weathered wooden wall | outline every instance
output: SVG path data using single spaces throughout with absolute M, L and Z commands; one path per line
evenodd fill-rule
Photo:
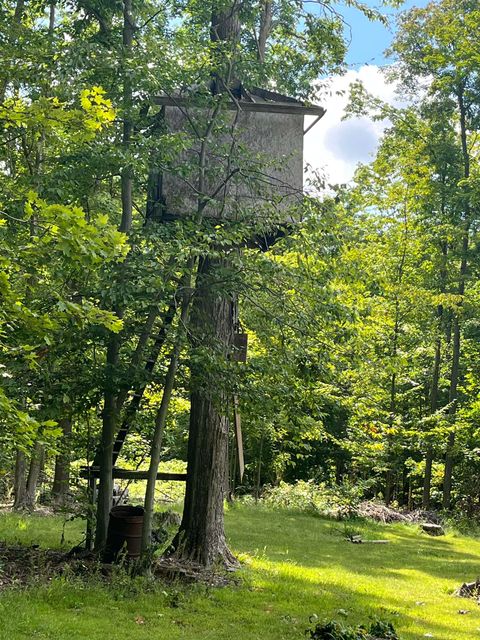
M 303 183 L 303 114 L 266 113 L 254 111 L 229 111 L 218 116 L 207 146 L 205 185 L 201 191 L 207 196 L 216 192 L 215 201 L 208 204 L 204 211 L 206 216 L 236 218 L 250 220 L 263 217 L 281 222 L 291 221 L 294 216 L 293 207 L 301 202 Z M 168 106 L 165 115 L 167 129 L 172 132 L 185 132 L 186 147 L 171 163 L 163 178 L 163 195 L 165 199 L 167 213 L 175 215 L 193 215 L 197 209 L 199 198 L 198 190 L 200 183 L 199 160 L 201 145 L 200 135 L 207 127 L 207 114 L 198 109 L 172 107 Z M 226 182 L 225 188 L 218 190 Z

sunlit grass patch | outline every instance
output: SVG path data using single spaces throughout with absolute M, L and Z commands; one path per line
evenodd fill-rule
M 220 589 L 157 585 L 153 589 L 132 584 L 126 576 L 107 588 L 94 581 L 70 581 L 59 578 L 48 585 L 31 588 L 25 592 L 9 591 L 0 596 L 0 638 L 7 640 L 34 638 L 106 640 L 138 639 L 229 640 L 237 636 L 249 640 L 291 640 L 303 638 L 311 615 L 316 614 L 320 620 L 336 618 L 352 626 L 378 618 L 391 621 L 404 640 L 417 640 L 426 636 L 441 640 L 470 640 L 480 636 L 480 609 L 474 601 L 460 600 L 451 594 L 462 581 L 474 579 L 479 571 L 480 541 L 451 533 L 442 538 L 433 538 L 421 533 L 418 526 L 387 525 L 358 521 L 347 523 L 367 539 L 387 539 L 389 544 L 351 544 L 345 538 L 345 524 L 306 515 L 251 506 L 238 506 L 227 509 L 226 518 L 230 543 L 243 563 L 239 584 Z M 16 516 L 0 516 L 0 538 L 58 547 L 63 519 Z M 69 523 L 71 540 L 82 535 L 81 522 Z

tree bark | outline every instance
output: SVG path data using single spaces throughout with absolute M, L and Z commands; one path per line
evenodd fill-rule
M 456 309 L 454 313 L 453 322 L 453 344 L 449 396 L 449 417 L 451 425 L 451 430 L 448 436 L 443 487 L 443 507 L 448 510 L 451 506 L 451 495 L 453 476 L 455 440 L 455 425 L 458 406 L 458 388 L 460 373 L 461 343 L 460 310 Z M 463 297 L 465 293 L 465 284 L 468 267 L 468 257 L 470 234 L 471 213 L 469 195 L 468 190 L 464 195 L 465 200 L 464 207 L 463 232 L 461 251 L 461 258 L 458 289 L 458 293 L 460 300 L 459 306 L 463 306 Z M 460 136 L 462 149 L 464 172 L 464 177 L 467 182 L 470 178 L 470 159 L 467 136 L 467 111 L 464 100 L 464 88 L 460 86 L 457 94 L 460 119 Z
M 191 361 L 191 402 L 186 491 L 183 516 L 179 531 L 173 542 L 176 556 L 181 560 L 192 561 L 206 567 L 219 563 L 232 567 L 238 564 L 227 546 L 224 528 L 224 500 L 228 491 L 228 437 L 227 400 L 231 393 L 225 386 L 225 378 L 219 375 L 219 361 L 225 361 L 232 347 L 233 335 L 232 299 L 220 291 L 215 291 L 215 281 L 218 277 L 218 272 L 225 269 L 225 260 L 204 258 L 199 267 L 197 291 L 192 311 L 191 332 L 195 341 L 194 356 Z
M 389 428 L 393 429 L 396 414 L 397 376 L 395 370 L 390 377 L 390 405 Z M 392 358 L 396 359 L 398 351 L 398 343 L 400 328 L 400 307 L 397 293 L 395 304 L 395 320 L 392 347 Z M 387 507 L 390 503 L 392 498 L 392 479 L 394 475 L 392 468 L 388 468 L 386 472 L 385 481 L 385 496 L 384 500 Z M 387 436 L 387 456 L 390 452 L 391 448 L 391 436 Z M 403 265 L 405 258 L 405 251 L 402 258 L 399 284 L 400 284 L 403 271 Z
M 56 0 L 52 0 L 50 4 L 49 17 L 49 36 L 52 37 L 55 28 L 56 10 Z
M 214 9 L 212 12 L 211 25 L 211 38 L 212 42 L 228 42 L 233 44 L 239 41 L 241 28 L 241 25 L 238 12 L 239 4 L 238 0 L 233 0 L 230 4 L 230 8 L 223 8 L 219 10 Z
M 256 480 L 255 495 L 255 500 L 257 503 L 260 497 L 261 479 L 262 460 L 263 456 L 263 449 L 264 439 L 265 435 L 263 430 L 260 439 L 259 448 L 257 468 Z
M 23 503 L 22 503 L 21 507 L 28 510 L 33 511 L 35 507 L 37 494 L 37 489 L 38 483 L 44 462 L 44 446 L 38 439 L 35 444 L 30 462 L 29 472 L 26 487 Z
M 436 311 L 438 336 L 435 345 L 435 352 L 432 373 L 432 380 L 430 394 L 430 414 L 433 416 L 436 412 L 438 407 L 438 403 L 440 372 L 442 353 L 441 346 L 442 348 L 441 332 L 444 316 L 444 306 L 439 304 Z M 431 440 L 428 441 L 425 459 L 425 470 L 422 497 L 422 506 L 425 510 L 430 508 L 431 490 L 432 471 L 434 456 L 434 449 Z M 442 257 L 441 255 L 440 281 L 440 291 L 443 295 L 446 290 L 448 243 L 444 240 L 441 244 Z M 443 220 L 445 212 L 445 199 L 443 195 L 441 208 Z
M 52 501 L 54 508 L 63 508 L 67 501 L 69 488 L 70 474 L 70 438 L 72 431 L 72 423 L 70 418 L 65 417 L 59 423 L 62 429 L 63 435 L 61 445 L 61 452 L 56 456 L 54 476 L 52 491 Z
M 25 10 L 25 0 L 17 0 L 14 13 L 13 18 L 12 28 L 10 28 L 8 38 L 8 43 L 10 46 L 16 43 L 17 35 L 18 35 L 17 31 L 21 24 Z M 0 87 L 0 105 L 4 102 L 9 82 L 8 78 L 6 78 Z
M 109 517 L 109 513 L 112 506 L 113 486 L 113 447 L 116 430 L 117 420 L 115 385 L 115 371 L 118 365 L 119 349 L 119 338 L 115 335 L 110 338 L 107 350 L 107 364 L 102 427 L 99 455 L 99 483 L 97 503 L 97 512 L 95 542 L 95 549 L 100 552 L 104 549 L 106 541 Z
M 103 551 L 106 541 L 110 509 L 112 505 L 113 483 L 112 475 L 113 471 L 113 448 L 117 427 L 118 419 L 117 402 L 118 388 L 116 372 L 118 367 L 121 340 L 119 335 L 112 332 L 107 349 L 106 374 L 103 417 L 99 462 L 100 466 L 95 541 L 95 549 L 99 552 Z M 132 129 L 131 113 L 132 101 L 132 85 L 127 67 L 131 57 L 134 29 L 131 0 L 123 0 L 123 106 L 124 116 L 122 144 L 127 154 L 130 148 Z M 128 162 L 121 173 L 121 188 L 122 216 L 119 230 L 127 233 L 131 230 L 133 202 L 132 195 L 133 185 L 132 168 Z M 117 306 L 116 313 L 119 318 L 123 318 L 123 310 Z M 121 264 L 120 282 L 123 278 L 123 269 Z
M 241 24 L 239 14 L 240 4 L 240 0 L 232 0 L 229 5 L 218 8 L 214 6 L 211 17 L 210 37 L 212 42 L 224 43 L 217 51 L 216 49 L 212 58 L 212 91 L 214 94 L 221 93 L 226 90 L 230 91 L 239 87 L 240 83 L 235 74 L 235 48 L 240 40 L 241 30 Z M 228 51 L 224 50 L 226 45 Z
M 425 467 L 423 488 L 422 497 L 422 508 L 426 510 L 430 509 L 431 487 L 432 472 L 433 462 L 433 448 L 431 444 L 428 444 L 425 456 Z
M 394 368 L 390 380 L 390 391 L 389 424 L 390 430 L 393 430 L 397 409 L 397 381 L 396 362 L 398 351 L 400 332 L 400 288 L 402 285 L 407 254 L 407 245 L 409 229 L 408 224 L 407 210 L 405 205 L 404 216 L 404 221 L 403 244 L 397 271 L 397 276 L 396 283 L 397 289 L 395 293 L 395 307 L 394 326 L 393 330 L 391 356 Z M 394 487 L 392 481 L 394 477 L 394 471 L 391 467 L 387 467 L 385 483 L 385 503 L 388 506 L 392 498 Z M 391 449 L 391 437 L 387 435 L 387 440 L 386 447 L 388 456 Z
M 21 509 L 25 499 L 26 485 L 26 462 L 25 453 L 17 449 L 15 466 L 14 487 L 14 509 Z
M 263 63 L 265 59 L 266 48 L 266 44 L 272 28 L 272 0 L 264 0 L 262 10 L 260 21 L 260 26 L 257 46 L 258 48 L 258 59 L 260 63 Z
M 385 477 L 385 482 L 384 503 L 388 506 L 392 500 L 393 494 L 393 474 L 392 470 L 387 470 Z
M 132 116 L 131 112 L 133 101 L 133 93 L 129 65 L 131 59 L 134 31 L 135 27 L 132 12 L 132 0 L 123 0 L 123 43 L 124 51 L 123 62 L 124 66 L 123 71 L 123 109 L 124 113 L 123 124 L 123 146 L 127 154 L 130 147 L 133 128 Z M 133 201 L 132 197 L 133 187 L 133 173 L 131 163 L 127 162 L 122 171 L 121 177 L 122 187 L 121 191 L 122 203 L 122 218 L 120 227 L 120 231 L 127 233 L 129 232 L 132 224 Z
M 232 394 L 225 386 L 226 378 L 222 373 L 221 361 L 225 361 L 230 354 L 233 341 L 233 297 L 217 288 L 216 281 L 224 280 L 228 259 L 203 257 L 200 261 L 197 276 L 197 285 L 190 326 L 194 347 L 191 360 L 191 403 L 187 465 L 187 477 L 183 516 L 179 531 L 172 544 L 176 556 L 181 560 L 195 562 L 207 568 L 218 562 L 230 567 L 237 566 L 237 562 L 227 546 L 224 528 L 224 500 L 228 493 L 228 436 L 229 428 L 227 414 L 228 399 Z M 239 1 L 233 0 L 228 7 L 222 7 L 221 11 L 213 10 L 211 22 L 211 40 L 230 43 L 232 52 L 240 36 Z M 228 60 L 219 55 L 213 67 L 213 79 L 212 92 L 217 93 L 236 81 L 234 73 L 235 62 L 233 54 Z M 205 178 L 207 145 L 216 115 L 216 109 L 202 141 L 199 162 L 198 191 L 201 195 L 198 204 L 197 220 L 200 220 L 207 205 Z M 218 71 L 223 68 L 226 73 L 223 78 Z
M 430 397 L 430 412 L 432 416 L 437 411 L 438 394 L 438 389 L 440 372 L 441 356 L 441 340 L 439 336 L 436 342 L 433 368 L 432 375 L 432 381 Z M 423 488 L 422 499 L 422 507 L 427 510 L 430 506 L 431 483 L 433 459 L 434 453 L 432 443 L 429 441 L 426 452 L 425 459 L 425 468 Z
M 453 342 L 452 363 L 450 383 L 449 398 L 450 407 L 449 412 L 449 417 L 452 427 L 448 436 L 446 457 L 445 458 L 445 464 L 443 488 L 443 507 L 448 510 L 451 505 L 451 493 L 453 476 L 455 437 L 455 433 L 454 429 L 457 409 L 458 395 L 459 369 L 460 359 L 460 349 L 461 345 L 459 320 L 456 314 L 453 320 Z

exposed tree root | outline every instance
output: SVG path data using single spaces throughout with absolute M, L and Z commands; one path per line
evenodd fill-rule
M 168 581 L 180 581 L 188 583 L 199 583 L 214 587 L 221 587 L 239 583 L 238 579 L 234 577 L 230 571 L 226 569 L 223 565 L 219 565 L 209 568 L 189 560 L 181 559 L 174 556 L 164 557 L 153 563 L 151 569 L 153 575 Z

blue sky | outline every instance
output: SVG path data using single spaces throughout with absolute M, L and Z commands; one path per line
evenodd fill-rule
M 349 26 L 348 35 L 351 29 L 351 41 L 347 59 L 349 66 L 360 66 L 364 64 L 373 64 L 382 66 L 388 62 L 383 53 L 390 44 L 393 36 L 392 30 L 395 26 L 395 16 L 402 11 L 415 7 L 423 7 L 427 5 L 429 0 L 407 0 L 401 8 L 397 10 L 387 7 L 380 9 L 383 14 L 390 17 L 392 26 L 390 30 L 378 22 L 371 22 L 356 9 L 339 5 L 338 9 Z M 372 8 L 378 8 L 379 2 L 374 0 L 367 0 L 363 3 Z
M 352 179 L 356 166 L 360 163 L 367 163 L 372 160 L 387 122 L 372 122 L 367 118 L 353 118 L 346 121 L 342 119 L 348 99 L 349 86 L 353 81 L 361 80 L 368 92 L 391 104 L 399 103 L 395 85 L 388 84 L 381 70 L 392 62 L 384 57 L 384 51 L 392 42 L 395 25 L 394 17 L 402 10 L 407 10 L 415 6 L 420 7 L 426 6 L 430 0 L 407 0 L 401 9 L 383 8 L 382 12 L 391 17 L 391 29 L 377 22 L 372 23 L 357 10 L 340 5 L 339 1 L 338 10 L 344 17 L 349 26 L 348 35 L 351 39 L 347 60 L 349 69 L 345 75 L 331 78 L 330 86 L 321 97 L 321 101 L 327 112 L 320 122 L 304 137 L 304 155 L 306 164 L 323 174 L 331 184 L 348 182 Z M 370 7 L 377 7 L 381 0 L 363 0 Z

